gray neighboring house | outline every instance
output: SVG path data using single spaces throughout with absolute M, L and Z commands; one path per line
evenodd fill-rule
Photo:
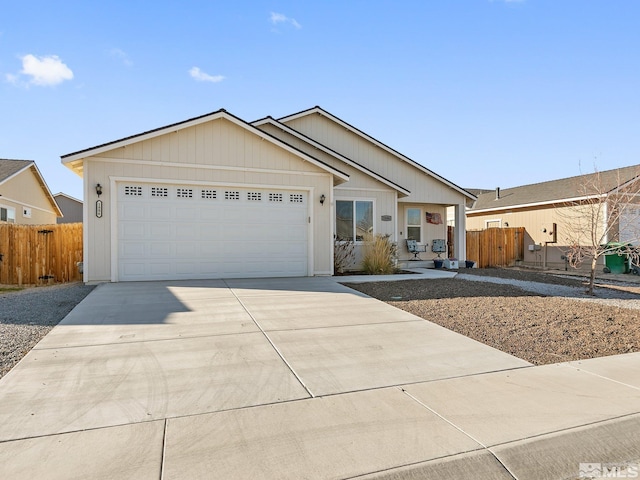
M 64 193 L 60 192 L 54 195 L 54 197 L 64 216 L 57 219 L 57 224 L 70 223 L 83 223 L 83 202 L 80 200 Z

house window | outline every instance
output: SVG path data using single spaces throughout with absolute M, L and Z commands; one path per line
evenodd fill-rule
M 501 226 L 501 220 L 489 220 L 485 221 L 485 228 L 500 228 Z
M 301 194 L 291 194 L 289 195 L 290 199 L 290 202 L 293 203 L 303 203 L 303 195 Z
M 11 207 L 0 207 L 0 221 L 1 221 L 9 223 L 15 223 L 15 208 Z
M 418 242 L 422 242 L 422 213 L 421 209 L 417 208 L 407 208 L 407 240 L 415 240 Z
M 225 200 L 239 200 L 240 198 L 240 193 L 237 191 L 225 191 Z
M 283 202 L 283 194 L 281 193 L 269 193 L 269 201 L 272 202 Z
M 177 198 L 193 198 L 193 189 L 189 188 L 177 188 L 176 193 Z
M 247 195 L 247 200 L 250 201 L 261 201 L 262 197 L 261 193 L 259 192 L 248 192 Z
M 338 240 L 351 241 L 363 241 L 365 234 L 373 234 L 373 201 L 368 201 L 336 200 L 336 236 Z

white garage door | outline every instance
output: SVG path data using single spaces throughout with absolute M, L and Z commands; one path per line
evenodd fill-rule
M 308 217 L 307 192 L 300 191 L 139 183 L 118 183 L 118 279 L 124 281 L 182 279 L 265 277 L 277 276 L 306 276 L 308 269 Z

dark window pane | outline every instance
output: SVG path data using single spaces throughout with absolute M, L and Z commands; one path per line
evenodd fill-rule
M 407 239 L 411 240 L 415 240 L 419 242 L 421 242 L 421 228 L 419 227 L 407 227 Z
M 338 240 L 352 241 L 354 240 L 353 233 L 353 201 L 342 201 L 338 200 L 336 203 L 336 235 Z
M 373 233 L 373 203 L 368 201 L 356 201 L 356 240 L 361 241 L 363 240 L 365 235 Z

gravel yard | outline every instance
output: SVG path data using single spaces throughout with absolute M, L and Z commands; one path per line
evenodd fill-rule
M 423 318 L 537 365 L 640 351 L 640 290 L 637 284 L 618 284 L 604 285 L 597 289 L 595 298 L 585 295 L 582 280 L 534 272 L 499 269 L 462 269 L 456 278 L 346 284 L 350 287 Z
M 640 351 L 640 283 L 599 282 L 595 297 L 585 296 L 583 280 L 578 278 L 507 269 L 461 269 L 458 275 L 451 279 L 403 280 L 346 285 L 406 311 L 538 365 Z M 43 337 L 95 287 L 75 283 L 23 289 L 19 291 L 0 291 L 0 379 Z
M 47 286 L 26 288 L 19 291 L 0 291 L 0 378 L 6 374 L 28 351 L 56 325 L 95 287 L 85 285 L 81 283 L 72 283 Z

